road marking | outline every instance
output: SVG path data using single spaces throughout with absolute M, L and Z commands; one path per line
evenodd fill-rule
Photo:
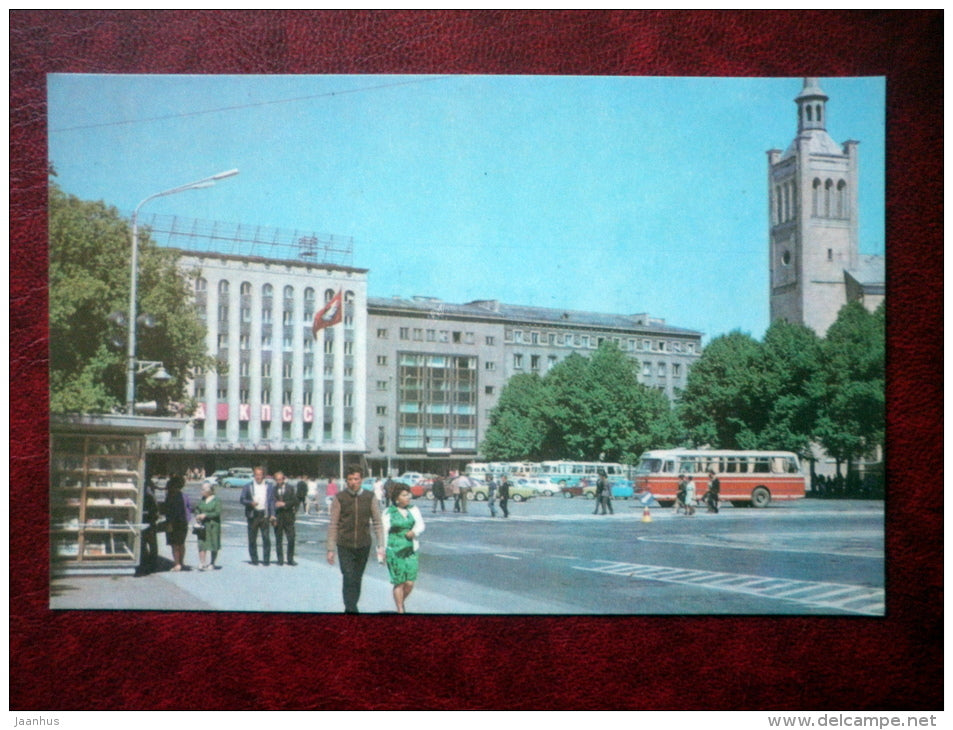
M 632 578 L 695 586 L 699 587 L 798 603 L 815 607 L 836 609 L 870 616 L 883 616 L 885 612 L 885 593 L 883 589 L 867 586 L 794 580 L 751 575 L 726 573 L 617 562 L 611 562 L 606 565 L 596 566 L 573 566 L 574 569 Z
M 882 530 L 856 529 L 858 530 L 781 532 L 773 531 L 769 534 L 684 534 L 660 536 L 641 535 L 637 538 L 641 541 L 659 543 L 669 543 L 681 546 L 687 545 L 764 552 L 782 552 L 847 556 L 855 558 L 868 558 L 882 560 L 884 556 L 882 544 L 884 534 Z
M 519 560 L 520 558 L 515 556 L 507 555 L 496 553 L 494 553 L 494 557 L 504 558 L 506 559 L 515 560 Z

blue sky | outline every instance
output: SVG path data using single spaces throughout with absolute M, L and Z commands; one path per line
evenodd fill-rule
M 258 76 L 49 75 L 49 157 L 67 194 L 111 204 L 127 216 L 146 196 L 235 167 L 241 173 L 213 187 L 150 201 L 141 212 L 354 237 L 353 265 L 367 269 L 370 296 L 435 296 L 451 303 L 493 298 L 509 303 L 616 313 L 647 313 L 712 337 L 738 328 L 760 338 L 768 325 L 766 150 L 786 148 L 796 134 L 796 98 L 802 79 L 513 76 Z M 820 79 L 828 97 L 828 131 L 837 143 L 860 139 L 860 252 L 884 254 L 885 80 L 881 77 Z

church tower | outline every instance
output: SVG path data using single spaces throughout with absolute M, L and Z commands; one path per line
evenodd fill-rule
M 849 140 L 839 147 L 826 131 L 828 97 L 821 89 L 817 78 L 804 78 L 803 88 L 797 98 L 797 135 L 784 153 L 775 149 L 768 151 L 770 306 L 771 322 L 780 319 L 804 324 L 823 336 L 847 300 L 845 273 L 858 268 L 858 175 L 857 142 Z

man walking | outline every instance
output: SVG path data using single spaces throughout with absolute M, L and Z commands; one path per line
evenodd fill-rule
M 601 515 L 614 514 L 611 498 L 611 486 L 608 480 L 606 471 L 599 468 L 596 489 L 596 506 L 597 510 L 601 508 Z
M 263 564 L 267 567 L 270 563 L 270 523 L 275 514 L 275 485 L 273 481 L 265 478 L 264 467 L 256 466 L 253 470 L 253 480 L 243 488 L 239 503 L 245 506 L 245 512 L 248 525 L 248 539 L 249 553 L 252 565 L 259 565 L 257 545 L 258 533 L 262 534 Z
M 285 562 L 285 554 L 287 554 L 287 564 L 292 567 L 298 564 L 294 561 L 295 545 L 295 521 L 298 504 L 297 491 L 287 480 L 283 472 L 279 471 L 274 474 L 277 483 L 275 493 L 275 517 L 271 519 L 274 527 L 276 546 L 277 563 L 282 566 Z M 287 553 L 285 553 L 283 543 L 287 541 Z
M 440 475 L 435 475 L 432 485 L 433 499 L 433 512 L 436 513 L 438 501 L 442 512 L 446 512 L 445 503 L 445 499 L 446 497 L 444 481 Z
M 708 473 L 709 482 L 707 491 L 704 498 L 708 508 L 707 511 L 711 513 L 719 513 L 720 487 L 720 481 L 713 470 L 709 470 Z
M 468 476 L 462 474 L 453 479 L 452 486 L 456 500 L 454 511 L 458 511 L 464 514 L 468 513 L 467 505 L 469 493 L 472 485 Z
M 332 566 L 335 562 L 335 550 L 339 559 L 342 576 L 345 613 L 357 613 L 363 575 L 371 546 L 370 527 L 373 523 L 377 546 L 378 561 L 383 561 L 385 547 L 380 506 L 372 492 L 361 488 L 363 473 L 360 466 L 355 465 L 348 468 L 346 476 L 346 488 L 338 493 L 331 504 L 329 525 L 327 535 L 327 560 Z
M 497 484 L 494 477 L 491 473 L 487 473 L 485 476 L 487 487 L 487 500 L 489 509 L 492 517 L 495 518 L 496 514 Z
M 510 494 L 510 485 L 507 476 L 504 474 L 501 479 L 498 491 L 499 499 L 499 504 L 504 518 L 508 518 L 508 502 Z

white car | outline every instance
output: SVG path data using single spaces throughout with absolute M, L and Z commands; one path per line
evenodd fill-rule
M 406 472 L 395 479 L 395 481 L 403 483 L 412 486 L 425 477 L 424 474 L 417 472 Z
M 530 477 L 528 478 L 520 478 L 515 481 L 522 486 L 528 487 L 534 490 L 539 495 L 548 497 L 560 493 L 560 487 L 547 477 Z

